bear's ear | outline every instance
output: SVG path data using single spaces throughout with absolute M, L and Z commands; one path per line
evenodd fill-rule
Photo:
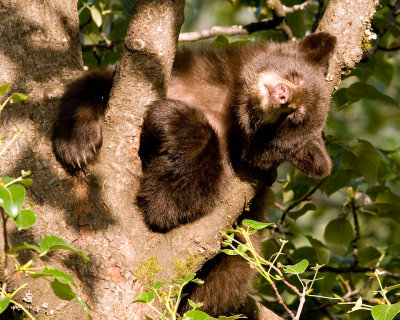
M 314 138 L 295 153 L 294 152 L 288 160 L 297 168 L 309 176 L 313 178 L 324 178 L 328 176 L 331 172 L 332 164 L 331 160 L 326 150 L 324 141 L 320 138 L 316 139 Z
M 334 50 L 336 45 L 336 37 L 328 33 L 324 32 L 319 32 L 310 35 L 306 37 L 299 41 L 299 46 L 300 52 L 304 55 L 306 60 L 311 63 L 319 66 L 324 68 L 326 73 L 328 67 L 329 61 L 330 56 Z

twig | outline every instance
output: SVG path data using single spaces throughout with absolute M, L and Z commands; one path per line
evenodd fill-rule
M 229 36 L 238 35 L 243 35 L 250 34 L 257 31 L 272 29 L 277 27 L 283 20 L 283 19 L 279 17 L 275 17 L 272 19 L 265 19 L 261 21 L 252 23 L 242 26 L 231 26 L 229 27 L 215 26 L 210 29 L 196 32 L 181 33 L 179 36 L 179 42 L 196 41 L 206 39 L 214 37 L 218 35 L 225 35 Z
M 295 319 L 295 317 L 293 313 L 287 306 L 284 302 L 276 287 L 274 282 L 272 281 L 269 282 L 269 283 L 272 287 L 278 299 L 278 302 L 281 304 L 291 317 L 293 319 Z
M 267 0 L 267 4 L 274 14 L 273 19 L 268 19 L 242 26 L 231 26 L 229 27 L 215 26 L 210 29 L 195 32 L 181 33 L 179 36 L 179 42 L 192 41 L 196 41 L 211 38 L 220 35 L 225 35 L 229 36 L 250 34 L 256 31 L 265 30 L 276 28 L 282 30 L 289 40 L 295 39 L 292 31 L 285 21 L 284 19 L 286 14 L 295 12 L 301 10 L 303 10 L 308 6 L 312 4 L 313 0 L 307 0 L 301 4 L 290 7 L 287 7 L 280 2 L 280 0 Z
M 357 213 L 357 206 L 356 206 L 354 197 L 353 196 L 350 200 L 350 204 L 353 217 L 356 234 L 355 238 L 351 241 L 351 243 L 353 250 L 352 255 L 353 253 L 354 261 L 354 267 L 357 267 L 359 262 L 358 257 L 358 247 L 357 243 L 361 238 L 360 230 L 359 221 Z
M 105 43 L 107 48 L 108 48 L 112 47 L 113 43 L 112 41 L 107 38 L 106 34 L 102 31 L 100 33 L 101 38 L 103 39 Z
M 293 7 L 288 7 L 284 5 L 282 5 L 283 9 L 285 13 L 285 14 L 292 13 L 306 9 L 307 7 L 312 5 L 313 1 L 314 0 L 308 0 L 300 4 L 292 6 Z
M 7 219 L 6 214 L 4 211 L 4 209 L 0 208 L 0 214 L 3 224 L 3 231 L 4 251 L 4 269 L 3 274 L 4 278 L 4 282 L 2 285 L 2 289 L 1 298 L 6 293 L 7 287 L 7 279 L 9 275 L 8 264 L 8 259 L 9 259 L 6 253 L 9 251 L 9 247 L 7 231 L 6 224 L 7 226 Z
M 297 310 L 295 320 L 299 320 L 300 318 L 301 313 L 305 302 L 306 293 L 307 289 L 306 287 L 303 287 L 303 290 L 301 294 L 300 299 L 299 305 Z
M 296 38 L 293 33 L 291 29 L 286 22 L 287 21 L 282 21 L 282 22 L 277 28 L 283 31 L 285 35 L 286 35 L 288 40 L 294 41 Z
M 339 274 L 351 272 L 354 273 L 361 273 L 374 272 L 376 269 L 372 267 L 356 267 L 352 266 L 346 267 L 338 267 L 322 266 L 320 270 L 321 272 L 325 272 L 327 271 Z M 398 280 L 400 280 L 400 274 L 395 273 L 379 268 L 380 271 L 384 273 L 386 277 L 389 277 Z
M 205 39 L 214 37 L 218 35 L 223 35 L 223 34 L 228 36 L 237 35 L 243 35 L 248 34 L 248 31 L 241 26 L 235 26 L 225 27 L 219 26 L 215 26 L 210 29 L 196 32 L 181 33 L 179 36 L 179 40 L 180 42 L 189 41 L 193 41 Z
M 0 215 L 2 219 L 3 227 L 3 231 L 4 249 L 4 254 L 5 254 L 9 251 L 9 247 L 7 231 L 6 224 L 7 226 L 7 220 L 6 213 L 5 213 L 3 208 L 0 208 Z
M 279 208 L 282 212 L 282 217 L 278 220 L 277 224 L 278 226 L 283 224 L 286 217 L 289 212 L 298 205 L 302 202 L 308 200 L 311 195 L 312 195 L 316 192 L 326 179 L 323 179 L 319 181 L 317 185 L 316 185 L 308 192 L 294 202 L 285 209 L 281 205 L 274 203 L 275 206 Z

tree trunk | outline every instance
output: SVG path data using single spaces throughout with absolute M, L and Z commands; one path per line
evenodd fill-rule
M 98 160 L 90 169 L 88 190 L 73 188 L 73 181 L 56 162 L 51 150 L 50 140 L 52 124 L 56 116 L 60 97 L 66 83 L 82 71 L 77 9 L 77 1 L 56 0 L 50 1 L 26 1 L 0 0 L 0 82 L 13 82 L 13 91 L 26 93 L 30 97 L 26 103 L 10 106 L 2 112 L 2 136 L 9 135 L 15 125 L 25 133 L 2 158 L 1 175 L 18 176 L 21 170 L 31 170 L 34 183 L 29 192 L 29 200 L 37 205 L 38 220 L 34 228 L 18 233 L 12 225 L 8 225 L 12 246 L 23 242 L 36 243 L 45 236 L 51 234 L 59 236 L 91 257 L 87 265 L 76 255 L 58 254 L 53 257 L 51 263 L 62 266 L 77 279 L 95 319 L 144 319 L 145 304 L 130 304 L 143 291 L 143 286 L 194 272 L 219 249 L 220 231 L 231 225 L 242 211 L 245 199 L 249 200 L 254 195 L 251 186 L 238 180 L 231 181 L 230 192 L 212 212 L 194 223 L 180 227 L 164 235 L 148 231 L 135 204 L 135 196 L 142 167 L 137 154 L 142 116 L 148 103 L 165 95 L 180 26 L 183 21 L 184 0 L 140 0 L 136 2 L 123 53 L 120 71 L 116 77 L 103 130 L 104 141 Z M 343 65 L 337 61 L 346 61 L 345 65 L 352 68 L 344 54 L 344 49 L 355 63 L 359 61 L 362 38 L 375 9 L 373 0 L 361 0 L 353 3 L 346 0 L 331 0 L 320 27 L 338 36 L 339 44 L 330 71 L 337 83 Z M 52 293 L 46 281 L 27 289 L 33 292 L 32 306 L 40 317 L 53 311 L 56 318 L 84 319 L 85 315 L 81 307 L 58 299 Z M 276 319 L 274 314 L 263 319 Z M 47 308 L 42 307 L 44 302 L 49 304 Z M 21 298 L 28 292 L 22 291 Z M 84 198 L 87 191 L 88 201 Z

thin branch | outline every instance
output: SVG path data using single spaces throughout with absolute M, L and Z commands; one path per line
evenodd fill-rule
M 331 272 L 339 274 L 352 272 L 353 273 L 361 273 L 374 272 L 376 269 L 372 267 L 356 267 L 352 266 L 346 267 L 338 267 L 324 266 L 320 268 L 321 273 L 322 272 Z M 382 272 L 383 272 L 386 277 L 389 277 L 398 280 L 400 280 L 400 274 L 391 272 L 380 268 L 378 269 Z
M 0 215 L 2 220 L 3 226 L 3 231 L 4 251 L 4 266 L 3 273 L 4 281 L 2 285 L 2 289 L 1 298 L 7 291 L 7 280 L 9 275 L 8 262 L 9 259 L 6 253 L 9 251 L 9 247 L 7 231 L 7 217 L 5 212 L 4 209 L 0 208 Z
M 353 239 L 351 243 L 353 250 L 352 255 L 353 253 L 354 261 L 354 266 L 357 267 L 359 262 L 358 257 L 358 247 L 357 243 L 361 238 L 359 221 L 357 213 L 357 207 L 355 203 L 355 199 L 352 197 L 351 201 L 350 199 L 350 204 L 355 228 L 356 234 L 355 238 Z
M 285 14 L 292 13 L 296 12 L 297 11 L 305 10 L 307 7 L 312 5 L 313 1 L 314 0 L 308 0 L 300 4 L 295 5 L 291 7 L 288 7 L 284 5 L 282 5 L 283 9 L 285 13 Z
M 6 256 L 6 254 L 9 250 L 8 236 L 7 233 L 7 217 L 5 211 L 4 213 L 4 209 L 1 208 L 0 211 L 0 215 L 2 219 L 3 227 L 3 233 L 4 249 L 4 253 Z
M 291 29 L 288 24 L 287 24 L 285 20 L 277 27 L 277 29 L 282 30 L 285 35 L 286 35 L 287 39 L 292 41 L 296 40 L 296 38 L 293 33 Z
M 196 41 L 211 38 L 220 35 L 234 36 L 235 35 L 245 35 L 250 34 L 257 31 L 266 30 L 275 28 L 284 20 L 279 17 L 275 17 L 272 19 L 265 19 L 261 21 L 252 23 L 242 26 L 231 26 L 229 27 L 215 26 L 210 29 L 196 32 L 181 33 L 179 36 L 179 42 Z
M 194 41 L 211 38 L 216 36 L 219 35 L 225 35 L 229 36 L 236 35 L 244 35 L 248 34 L 248 31 L 241 26 L 221 27 L 223 26 L 215 26 L 210 29 L 196 32 L 181 33 L 179 36 L 179 40 L 180 42 L 189 41 Z
M 274 203 L 275 206 L 279 208 L 282 212 L 282 217 L 278 220 L 277 225 L 282 225 L 288 213 L 294 208 L 302 202 L 308 200 L 310 196 L 314 194 L 320 187 L 326 179 L 323 179 L 319 181 L 317 185 L 316 185 L 308 192 L 294 202 L 285 209 L 280 205 L 276 203 Z
M 276 287 L 274 282 L 272 281 L 269 282 L 269 283 L 272 287 L 278 299 L 278 302 L 281 304 L 291 317 L 293 319 L 295 319 L 295 317 L 293 313 L 287 306 L 284 302 Z
M 303 290 L 301 295 L 299 305 L 296 314 L 295 320 L 299 320 L 300 318 L 301 313 L 305 302 L 305 300 L 307 289 L 306 287 L 303 287 Z
M 295 12 L 301 10 L 303 10 L 308 6 L 312 4 L 313 0 L 307 0 L 301 4 L 290 7 L 285 6 L 278 0 L 268 0 L 267 3 L 271 10 L 273 11 L 274 15 L 272 19 L 266 19 L 259 22 L 250 23 L 250 24 L 242 26 L 231 26 L 229 27 L 215 26 L 210 29 L 195 32 L 181 33 L 179 36 L 179 42 L 196 41 L 211 38 L 220 35 L 225 35 L 229 36 L 238 35 L 246 35 L 258 31 L 276 28 L 282 30 L 288 39 L 292 40 L 295 38 L 291 29 L 284 20 L 286 14 Z

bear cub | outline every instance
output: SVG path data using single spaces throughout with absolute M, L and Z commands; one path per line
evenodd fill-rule
M 329 58 L 335 46 L 336 38 L 329 33 L 313 33 L 299 41 L 291 43 L 275 43 L 269 42 L 230 47 L 223 49 L 178 50 L 174 63 L 166 99 L 156 101 L 149 105 L 144 120 L 140 141 L 139 155 L 142 161 L 143 174 L 136 200 L 146 223 L 152 231 L 164 232 L 197 219 L 212 209 L 225 192 L 224 188 L 233 172 L 248 180 L 272 184 L 277 166 L 286 160 L 311 177 L 324 178 L 330 173 L 331 163 L 322 139 L 322 132 L 327 116 L 330 94 L 325 81 Z M 60 112 L 53 131 L 53 149 L 57 159 L 71 175 L 81 175 L 101 146 L 102 140 L 101 127 L 114 75 L 112 68 L 86 72 L 84 76 L 69 85 L 63 97 Z
M 148 227 L 156 232 L 166 232 L 182 224 L 196 220 L 210 211 L 224 194 L 226 186 L 233 174 L 250 181 L 269 185 L 276 179 L 276 167 L 286 160 L 311 177 L 323 178 L 330 174 L 331 161 L 326 151 L 322 135 L 328 111 L 330 94 L 325 81 L 330 56 L 335 47 L 336 37 L 323 32 L 310 35 L 297 42 L 279 44 L 270 42 L 231 47 L 224 49 L 178 50 L 174 63 L 166 99 L 156 101 L 149 105 L 144 120 L 140 141 L 139 155 L 141 159 L 143 172 L 136 200 Z M 69 85 L 62 99 L 60 112 L 54 126 L 52 140 L 54 153 L 67 172 L 74 176 L 84 175 L 87 165 L 95 156 L 102 144 L 101 128 L 114 76 L 114 69 L 88 71 Z M 219 255 L 214 259 L 208 262 L 197 275 L 205 280 L 205 285 L 191 288 L 189 299 L 204 303 L 202 309 L 211 316 L 243 313 L 250 319 L 258 319 L 256 308 L 252 307 L 246 294 L 255 273 L 244 260 L 235 256 Z M 179 311 L 184 312 L 189 306 L 183 302 Z M 260 241 L 255 238 L 255 245 L 259 247 Z

